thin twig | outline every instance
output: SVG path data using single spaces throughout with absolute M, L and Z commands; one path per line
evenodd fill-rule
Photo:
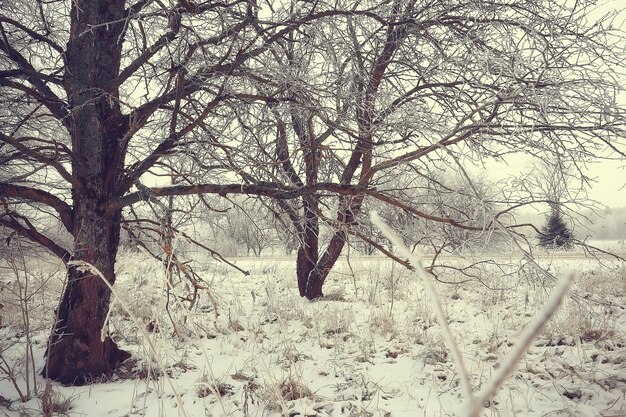
M 559 281 L 555 290 L 543 309 L 527 327 L 509 353 L 496 373 L 483 390 L 474 398 L 469 381 L 469 378 L 457 345 L 454 341 L 440 302 L 430 279 L 432 275 L 424 269 L 418 257 L 408 249 L 404 243 L 380 218 L 376 212 L 371 212 L 372 223 L 378 227 L 381 231 L 396 247 L 401 254 L 409 259 L 424 284 L 433 304 L 446 341 L 461 375 L 461 380 L 466 398 L 467 417 L 478 417 L 486 402 L 492 398 L 515 368 L 527 350 L 534 338 L 554 315 L 565 298 L 574 280 L 574 272 Z
M 389 239 L 401 254 L 408 259 L 414 268 L 414 272 L 420 277 L 434 305 L 437 318 L 442 328 L 444 338 L 451 352 L 459 372 L 462 386 L 466 397 L 473 401 L 473 395 L 468 374 L 465 367 L 462 356 L 457 345 L 454 341 L 445 313 L 430 279 L 434 279 L 433 275 L 426 270 L 422 265 L 420 260 L 417 255 L 409 250 L 399 236 L 394 233 L 389 226 L 384 223 L 375 211 L 370 212 L 370 218 L 373 224 L 380 229 L 387 239 Z
M 574 280 L 574 273 L 569 273 L 566 278 L 559 281 L 555 290 L 543 309 L 528 326 L 513 347 L 489 383 L 478 395 L 475 401 L 469 402 L 470 406 L 470 410 L 467 415 L 469 417 L 478 417 L 485 403 L 494 396 L 497 390 L 512 372 L 527 350 L 534 338 L 554 315 L 565 298 Z

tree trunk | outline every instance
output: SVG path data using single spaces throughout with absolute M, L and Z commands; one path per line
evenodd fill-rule
M 309 286 L 317 281 L 317 265 L 319 257 L 319 221 L 315 209 L 319 203 L 317 196 L 311 195 L 304 197 L 303 201 L 304 205 L 304 218 L 300 245 L 298 249 L 296 263 L 296 272 L 299 291 L 300 295 L 309 299 L 313 299 L 322 297 L 321 286 L 315 297 L 309 297 L 310 291 Z
M 81 385 L 111 373 L 119 364 L 131 355 L 119 349 L 103 329 L 110 302 L 110 290 L 100 277 L 90 271 L 81 268 L 71 267 L 69 271 L 68 282 L 57 313 L 58 318 L 50 340 L 46 366 L 43 371 L 43 375 L 65 384 Z M 77 237 L 75 245 L 74 258 L 91 264 L 101 272 L 111 285 L 115 281 L 114 266 L 119 241 L 120 223 L 120 212 L 109 218 L 96 216 L 95 201 L 86 201 L 76 207 Z
M 322 257 L 318 261 L 311 265 L 302 263 L 298 257 L 297 262 L 297 270 L 300 274 L 300 268 L 304 266 L 306 269 L 307 278 L 303 288 L 300 289 L 300 295 L 305 297 L 310 300 L 318 299 L 323 297 L 323 286 L 328 276 L 330 271 L 338 259 L 345 245 L 347 236 L 344 231 L 338 230 L 333 236 Z M 300 275 L 298 275 L 299 283 L 300 285 Z M 305 271 L 303 267 L 303 273 Z
M 63 81 L 70 108 L 69 131 L 72 141 L 72 173 L 76 181 L 72 189 L 74 225 L 74 260 L 89 263 L 98 269 L 110 284 L 115 282 L 114 265 L 119 243 L 121 211 L 106 215 L 100 206 L 118 195 L 126 151 L 125 133 L 128 129 L 128 120 L 120 110 L 118 89 L 112 86 L 115 78 L 119 73 L 125 17 L 124 0 L 83 0 L 72 3 L 70 35 L 65 56 L 67 65 Z M 129 357 L 128 353 L 121 351 L 103 330 L 110 301 L 110 289 L 94 272 L 70 266 L 67 285 L 57 312 L 57 319 L 50 339 L 44 375 L 63 383 L 78 385 L 111 373 L 119 363 Z
M 301 265 L 302 260 L 298 257 L 297 262 L 298 280 L 300 291 L 300 295 L 305 297 L 310 300 L 318 299 L 323 297 L 323 293 L 322 289 L 330 271 L 338 259 L 347 241 L 347 233 L 343 230 L 339 229 L 333 235 L 321 258 L 315 258 L 316 260 L 312 265 L 304 264 Z M 356 196 L 351 199 L 342 197 L 340 203 L 337 220 L 340 224 L 351 225 L 354 221 L 356 215 L 360 212 L 363 196 Z M 301 267 L 306 274 L 306 279 L 301 287 L 300 285 L 300 271 Z M 317 248 L 318 242 L 316 239 L 315 244 L 317 255 Z

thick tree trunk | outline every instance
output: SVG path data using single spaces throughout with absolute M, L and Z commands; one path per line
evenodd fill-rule
M 98 269 L 111 285 L 115 281 L 114 266 L 119 242 L 121 211 L 106 215 L 100 206 L 121 193 L 118 188 L 123 170 L 126 148 L 124 135 L 128 128 L 128 118 L 122 115 L 118 99 L 119 95 L 113 81 L 119 73 L 125 15 L 124 0 L 83 0 L 72 3 L 70 35 L 65 56 L 67 65 L 64 77 L 64 85 L 70 108 L 69 126 L 72 143 L 72 173 L 77 182 L 72 189 L 74 225 L 74 260 L 89 263 Z M 67 384 L 84 384 L 91 380 L 111 373 L 119 363 L 130 356 L 121 351 L 103 330 L 110 301 L 110 289 L 94 272 L 80 268 L 70 267 L 67 285 L 57 312 L 57 320 L 50 338 L 44 375 Z
M 111 373 L 119 364 L 131 355 L 120 350 L 103 329 L 110 302 L 110 291 L 108 287 L 97 274 L 81 268 L 71 267 L 69 272 L 68 281 L 57 315 L 57 321 L 50 340 L 46 366 L 43 371 L 44 375 L 65 384 L 81 385 Z M 78 205 L 76 217 L 77 226 L 74 258 L 91 264 L 101 272 L 111 285 L 115 281 L 114 266 L 119 240 L 119 226 L 120 212 L 109 218 L 103 218 L 96 215 L 95 201 L 86 201 Z

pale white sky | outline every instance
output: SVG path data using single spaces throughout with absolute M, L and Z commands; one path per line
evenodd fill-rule
M 626 206 L 626 160 L 622 161 L 603 161 L 588 165 L 587 175 L 597 180 L 588 191 L 589 198 L 596 200 L 610 207 L 619 207 Z M 626 0 L 606 0 L 597 7 L 595 11 L 588 15 L 590 21 L 597 19 L 608 13 L 619 12 L 614 24 L 626 32 Z M 532 167 L 533 162 L 517 155 L 514 161 L 508 164 L 494 164 L 493 168 L 489 167 L 490 176 L 496 179 L 529 171 Z M 622 91 L 620 96 L 622 104 L 626 106 L 626 91 Z M 619 71 L 626 75 L 626 62 Z M 626 76 L 622 83 L 622 88 L 626 88 Z
M 592 164 L 589 164 L 585 174 L 596 180 L 592 187 L 587 190 L 590 199 L 595 200 L 610 207 L 619 207 L 626 206 L 626 161 L 603 161 Z M 533 160 L 519 155 L 515 157 L 515 162 L 503 163 L 489 163 L 487 170 L 487 175 L 493 180 L 497 180 L 522 173 L 528 173 L 533 167 Z M 471 168 L 470 171 L 475 172 Z
M 613 162 L 605 161 L 590 167 L 589 174 L 592 177 L 597 177 L 598 182 L 590 191 L 590 197 L 600 201 L 608 206 L 615 207 L 626 206 L 626 161 L 618 162 Z M 615 23 L 621 30 L 626 31 L 626 2 L 623 0 L 607 0 L 604 4 L 597 9 L 598 16 L 611 12 L 620 11 Z M 626 92 L 622 91 L 620 96 L 622 104 L 626 105 Z M 622 67 L 620 73 L 626 74 L 626 62 Z M 626 78 L 622 83 L 622 88 L 626 87 Z M 591 18 L 595 17 L 592 13 Z
M 597 183 L 589 190 L 589 197 L 599 201 L 611 207 L 615 207 L 626 206 L 626 160 L 621 162 L 615 161 L 603 161 L 589 166 L 588 176 L 597 179 Z M 615 25 L 626 31 L 626 1 L 622 0 L 608 0 L 596 8 L 596 13 L 590 13 L 588 17 L 592 20 L 612 12 L 620 12 L 615 21 Z M 622 104 L 626 105 L 626 92 L 622 91 L 620 96 Z M 626 62 L 620 72 L 626 74 Z M 622 82 L 622 88 L 626 87 L 626 77 Z
M 589 171 L 589 176 L 597 178 L 597 182 L 589 191 L 589 196 L 593 199 L 597 200 L 611 207 L 617 207 L 626 206 L 626 161 L 621 162 L 613 161 L 604 161 L 593 165 Z

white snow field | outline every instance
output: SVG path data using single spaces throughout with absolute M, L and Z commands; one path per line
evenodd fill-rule
M 116 290 L 130 311 L 118 300 L 113 304 L 109 331 L 122 347 L 135 355 L 114 377 L 83 387 L 66 387 L 51 383 L 45 396 L 45 379 L 33 375 L 33 362 L 24 360 L 30 340 L 33 350 L 35 373 L 41 370 L 47 337 L 64 276 L 62 267 L 42 258 L 25 260 L 27 272 L 15 273 L 8 264 L 0 269 L 2 317 L 0 332 L 0 416 L 38 416 L 42 414 L 76 416 L 357 416 L 372 417 L 463 416 L 467 412 L 458 370 L 442 338 L 432 305 L 415 275 L 383 257 L 344 257 L 325 285 L 326 299 L 312 303 L 298 296 L 293 258 L 235 258 L 236 265 L 250 271 L 249 277 L 211 259 L 195 268 L 209 284 L 190 310 L 189 303 L 176 298 L 188 294 L 177 281 L 169 297 L 163 296 L 166 283 L 162 265 L 142 253 L 124 253 L 119 257 Z M 485 416 L 626 416 L 626 265 L 603 257 L 603 269 L 594 261 L 576 257 L 542 256 L 540 262 L 553 276 L 563 276 L 569 269 L 577 272 L 573 294 L 535 340 L 519 364 L 481 414 Z M 551 275 L 539 272 L 528 262 L 511 266 L 500 256 L 497 263 L 482 264 L 468 271 L 480 279 L 464 277 L 454 270 L 440 272 L 439 278 L 458 284 L 435 284 L 476 393 L 486 384 L 519 335 L 548 298 L 554 286 Z M 448 260 L 449 265 L 471 264 L 471 259 Z M 23 394 L 30 391 L 31 399 L 22 403 L 16 385 Z

